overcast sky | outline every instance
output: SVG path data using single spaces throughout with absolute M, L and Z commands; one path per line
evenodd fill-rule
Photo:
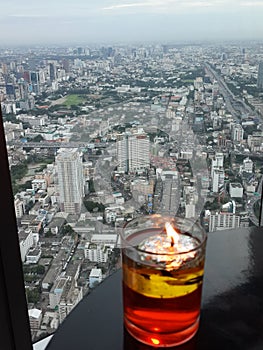
M 263 39 L 263 0 L 0 0 L 1 5 L 0 20 L 0 45 L 35 44 L 44 44 L 101 43 L 140 41 L 154 41 L 171 42 L 218 39 Z

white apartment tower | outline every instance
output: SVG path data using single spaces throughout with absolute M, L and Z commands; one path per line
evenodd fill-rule
M 21 218 L 25 213 L 25 206 L 23 201 L 18 198 L 17 197 L 14 201 L 14 205 L 16 216 L 17 218 Z
M 82 202 L 84 194 L 84 184 L 83 175 L 82 158 L 82 154 L 76 149 L 69 149 L 61 148 L 57 156 L 56 160 L 58 179 L 59 200 L 61 209 L 63 211 L 70 214 L 79 214 L 81 211 Z
M 218 193 L 220 189 L 222 189 L 224 185 L 224 180 L 225 174 L 223 169 L 221 168 L 215 168 L 213 172 L 212 183 L 212 190 L 214 193 Z
M 128 135 L 124 135 L 121 139 L 117 141 L 117 151 L 118 167 L 120 171 L 131 172 L 135 171 L 139 171 L 149 167 L 150 163 L 150 142 L 149 138 L 146 134 L 142 133 L 138 133 L 136 134 Z
M 232 128 L 232 137 L 233 141 L 239 142 L 243 140 L 244 132 L 244 131 L 241 125 L 239 124 L 234 124 Z
M 224 157 L 223 153 L 216 152 L 214 159 L 212 159 L 211 171 L 211 175 L 213 178 L 213 171 L 215 168 L 219 168 L 223 167 L 224 161 Z
M 212 159 L 211 171 L 212 185 L 212 191 L 216 193 L 224 186 L 224 175 L 225 177 L 223 165 L 224 163 L 224 157 L 223 153 L 216 152 L 214 159 Z
M 253 173 L 253 161 L 248 157 L 244 159 L 243 162 L 243 171 L 249 173 Z

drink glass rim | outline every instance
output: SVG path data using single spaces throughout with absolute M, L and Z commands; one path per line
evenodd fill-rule
M 203 227 L 198 222 L 188 218 L 184 218 L 176 216 L 173 217 L 169 216 L 162 216 L 159 214 L 154 214 L 148 215 L 138 217 L 131 220 L 124 225 L 120 232 L 121 240 L 121 249 L 130 248 L 135 250 L 140 253 L 143 253 L 155 256 L 166 256 L 183 255 L 189 253 L 194 252 L 200 249 L 206 245 L 207 238 L 207 234 Z M 182 232 L 178 232 L 179 235 L 183 233 L 193 237 L 198 241 L 198 244 L 192 249 L 187 250 L 178 252 L 177 251 L 165 252 L 153 252 L 141 249 L 135 243 L 128 240 L 128 236 L 125 236 L 124 233 L 127 229 L 127 227 L 137 221 L 142 219 L 146 221 L 149 220 L 161 219 L 161 223 L 166 222 L 165 219 L 172 220 L 176 223 L 182 224 L 184 223 L 188 223 L 190 228 L 196 228 L 200 234 L 199 238 L 195 237 L 195 235 L 188 232 L 186 230 Z M 137 233 L 145 231 L 147 233 L 154 229 L 156 231 L 153 233 L 159 233 L 158 232 L 158 228 L 162 229 L 159 232 L 161 234 L 165 233 L 164 232 L 164 227 L 156 226 L 157 227 L 142 228 L 140 231 L 139 227 Z M 136 228 L 135 226 L 134 231 L 130 236 L 135 235 L 136 233 Z

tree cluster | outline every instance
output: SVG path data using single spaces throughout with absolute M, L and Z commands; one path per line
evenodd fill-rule
M 101 203 L 90 201 L 85 200 L 84 203 L 85 207 L 89 212 L 93 212 L 97 211 L 100 212 L 104 212 L 105 210 L 105 206 Z

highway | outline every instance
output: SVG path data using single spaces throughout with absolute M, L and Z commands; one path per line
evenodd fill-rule
M 50 142 L 46 141 L 38 142 L 28 142 L 14 141 L 11 141 L 7 142 L 8 147 L 9 146 L 13 146 L 25 148 L 105 148 L 109 145 L 106 143 L 98 143 L 78 142 Z
M 213 69 L 209 63 L 205 63 L 205 65 L 206 71 L 212 81 L 216 80 L 218 84 L 220 92 L 223 95 L 226 106 L 228 110 L 235 119 L 240 122 L 241 121 L 243 116 L 247 116 L 248 115 L 253 116 L 255 113 L 244 101 L 236 97 L 228 87 L 222 76 Z

